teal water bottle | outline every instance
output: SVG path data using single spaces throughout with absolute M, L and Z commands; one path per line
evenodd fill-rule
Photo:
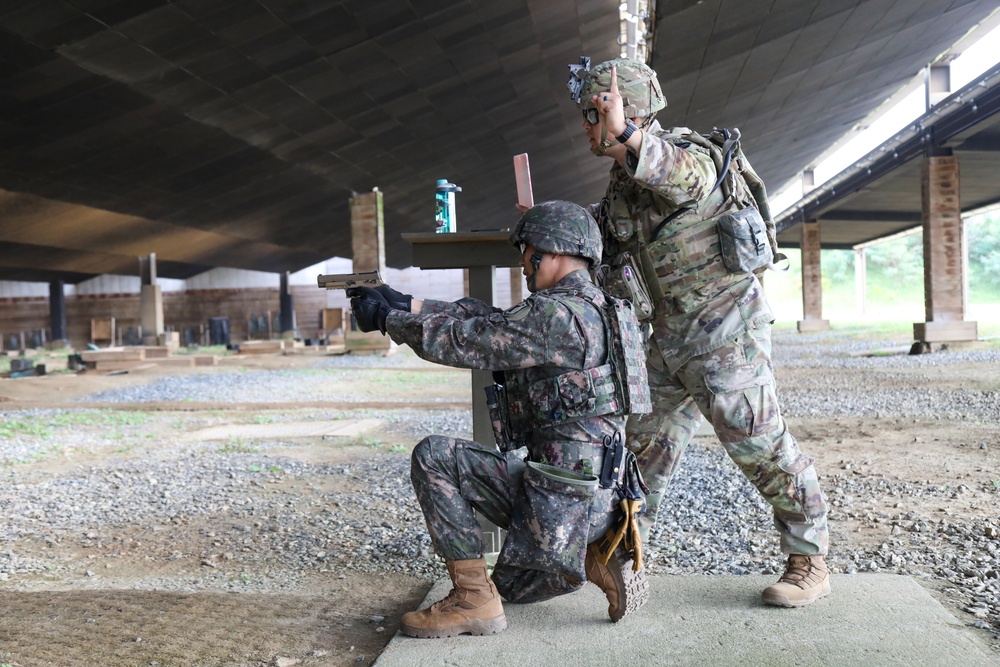
M 449 183 L 447 179 L 438 179 L 436 186 L 436 193 L 435 197 L 436 201 L 435 215 L 436 221 L 436 232 L 440 233 L 455 232 L 456 228 L 455 197 L 455 193 L 461 192 L 461 188 L 453 183 Z

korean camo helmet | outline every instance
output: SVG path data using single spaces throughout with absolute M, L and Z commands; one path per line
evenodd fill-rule
M 540 252 L 580 257 L 588 259 L 592 269 L 600 263 L 603 247 L 600 231 L 595 220 L 587 210 L 577 204 L 566 201 L 547 201 L 535 205 L 522 215 L 509 238 L 510 243 L 516 247 L 522 242 L 532 246 Z
M 634 59 L 620 58 L 606 61 L 589 70 L 589 57 L 582 57 L 580 65 L 570 65 L 571 74 L 568 86 L 571 92 L 571 97 L 581 110 L 594 109 L 593 96 L 610 89 L 611 73 L 612 66 L 616 69 L 616 79 L 619 92 L 623 99 L 624 113 L 627 118 L 651 118 L 660 110 L 666 107 L 667 103 L 659 84 L 655 71 L 645 64 Z

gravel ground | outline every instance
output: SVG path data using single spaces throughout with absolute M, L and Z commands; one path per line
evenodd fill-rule
M 432 579 L 442 575 L 409 484 L 407 452 L 372 447 L 371 454 L 348 463 L 314 463 L 287 454 L 299 444 L 280 441 L 255 442 L 252 448 L 198 442 L 178 444 L 160 455 L 77 467 L 65 474 L 24 478 L 13 463 L 43 458 L 54 437 L 65 451 L 97 448 L 112 432 L 123 442 L 140 442 L 152 421 L 88 425 L 63 417 L 70 411 L 32 410 L 0 413 L 5 423 L 35 421 L 50 424 L 47 436 L 0 432 L 0 473 L 6 478 L 0 494 L 0 582 L 70 570 L 76 586 L 107 586 L 108 574 L 80 568 L 77 561 L 58 562 L 26 547 L 40 543 L 147 553 L 150 559 L 198 559 L 202 567 L 186 576 L 148 576 L 131 586 L 173 590 L 219 589 L 264 592 L 297 589 L 306 574 L 318 572 L 397 572 Z M 890 528 L 891 537 L 875 547 L 833 550 L 828 560 L 834 573 L 899 572 L 933 581 L 980 626 L 1000 642 L 1000 522 L 993 518 L 933 517 L 895 511 L 886 500 L 911 496 L 949 500 L 976 493 L 987 496 L 995 509 L 999 490 L 855 476 L 838 470 L 824 478 L 824 489 L 831 501 L 831 521 L 848 518 L 872 527 Z M 778 392 L 788 417 L 838 416 L 961 419 L 1000 423 L 1000 391 L 968 391 L 959 386 L 914 392 L 913 376 L 967 363 L 1000 368 L 1000 350 L 924 355 L 860 356 L 909 342 L 851 340 L 828 334 L 777 334 L 774 340 L 774 361 L 793 381 L 783 380 Z M 699 440 L 690 447 L 665 501 L 648 547 L 650 573 L 699 574 L 778 573 L 783 568 L 767 506 L 717 445 Z M 148 385 L 88 395 L 86 401 L 123 402 L 178 401 L 195 395 L 211 401 L 278 402 L 302 400 L 304 376 L 295 370 L 253 371 L 196 376 L 167 376 Z M 403 407 L 377 414 L 388 422 L 387 437 L 412 444 L 429 432 L 471 437 L 471 412 L 464 410 L 408 410 Z M 325 357 L 315 362 L 319 368 L 422 367 L 410 353 L 390 356 Z M 172 549 L 170 536 L 183 528 L 194 530 L 221 514 L 227 519 L 201 532 L 202 541 Z M 308 419 L 365 417 L 354 412 L 313 411 Z M 186 429 L 203 426 L 223 417 L 189 416 Z M 849 373 L 805 373 L 816 368 L 862 371 Z M 303 414 L 271 415 L 270 420 L 302 420 Z M 232 563 L 253 576 L 234 576 Z M 177 419 L 176 415 L 152 415 L 147 420 Z M 854 511 L 873 503 L 883 509 Z
M 784 381 L 779 387 L 782 412 L 789 417 L 850 415 L 864 417 L 896 417 L 947 420 L 951 419 L 1000 421 L 1000 391 L 985 392 L 958 388 L 943 391 L 933 384 L 951 369 L 967 364 L 988 365 L 1000 369 L 1000 349 L 976 350 L 957 350 L 939 354 L 913 355 L 894 353 L 878 354 L 882 351 L 908 349 L 909 341 L 879 341 L 846 339 L 842 336 L 828 333 L 804 335 L 782 331 L 774 336 L 773 361 L 780 373 L 805 369 L 822 369 L 832 371 L 827 373 L 794 373 L 794 383 Z M 926 386 L 914 388 L 913 377 L 927 380 Z M 865 386 L 878 386 L 878 392 L 863 391 Z M 836 373 L 843 369 L 862 372 L 861 377 L 856 373 Z

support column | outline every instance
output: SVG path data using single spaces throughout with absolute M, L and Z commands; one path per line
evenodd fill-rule
M 353 272 L 363 272 L 378 270 L 384 279 L 385 261 L 383 194 L 376 187 L 371 192 L 353 196 L 350 200 Z M 363 333 L 354 326 L 345 326 L 345 346 L 348 351 L 380 351 L 387 352 L 394 349 L 395 345 L 388 336 L 384 336 L 378 331 Z
M 866 248 L 855 248 L 855 282 L 856 308 L 860 316 L 866 315 L 867 295 L 867 281 Z
M 965 321 L 965 276 L 963 240 L 963 221 L 961 215 L 959 190 L 960 178 L 958 157 L 949 154 L 925 156 L 921 175 L 925 309 L 926 322 L 914 324 L 915 351 L 930 351 L 933 343 L 939 343 L 978 340 L 977 322 Z
M 141 284 L 140 289 L 140 324 L 142 332 L 142 340 L 144 345 L 158 345 L 164 330 L 163 304 L 161 289 L 156 283 L 157 277 L 155 252 L 139 259 Z
M 803 319 L 797 323 L 797 328 L 800 333 L 805 332 L 825 331 L 829 329 L 829 321 L 822 319 L 822 285 L 821 260 L 820 224 L 816 222 L 805 222 L 802 227 L 801 247 L 803 314 Z
M 50 338 L 49 349 L 59 349 L 69 347 L 70 345 L 66 335 L 66 314 L 64 290 L 64 281 L 58 280 L 49 282 Z
M 289 272 L 285 272 L 280 273 L 279 294 L 279 325 L 281 337 L 285 339 L 291 339 L 295 337 L 295 332 L 296 326 L 294 308 L 294 302 L 289 282 Z

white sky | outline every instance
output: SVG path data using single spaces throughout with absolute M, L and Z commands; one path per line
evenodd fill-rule
M 926 112 L 924 87 L 922 83 L 917 88 L 897 102 L 878 119 L 817 165 L 814 169 L 814 186 L 818 186 L 833 177 L 901 130 Z M 957 91 L 1000 61 L 1000 25 L 978 40 L 951 62 L 950 73 L 952 92 Z M 769 197 L 771 212 L 774 217 L 802 198 L 802 180 L 796 180 L 778 194 Z M 916 75 L 922 80 L 922 71 Z

